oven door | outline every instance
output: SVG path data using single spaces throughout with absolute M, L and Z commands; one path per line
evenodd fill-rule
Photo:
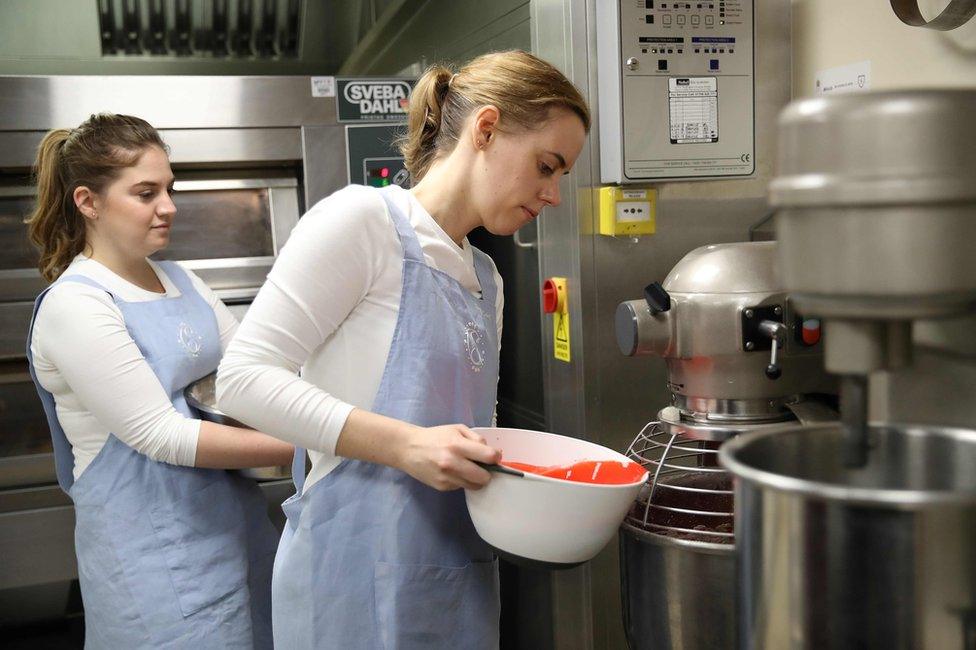
M 264 281 L 277 255 L 298 221 L 300 207 L 298 181 L 294 176 L 275 177 L 270 174 L 262 177 L 199 179 L 176 181 L 174 199 L 177 209 L 168 247 L 153 258 L 181 261 L 197 274 L 220 296 L 237 302 L 254 296 Z M 0 277 L 0 359 L 23 359 L 33 300 L 47 285 L 37 270 L 37 252 L 29 242 L 24 221 L 36 200 L 33 186 L 0 186 Z M 204 176 L 206 172 L 186 171 L 185 175 Z
M 218 293 L 228 292 L 238 295 L 243 291 L 254 291 L 262 285 L 278 252 L 284 244 L 299 218 L 298 182 L 294 177 L 280 178 L 258 178 L 176 181 L 173 199 L 177 209 L 168 247 L 153 258 L 182 261 Z
M 36 493 L 16 504 L 5 502 L 12 497 L 2 497 L 5 491 L 13 487 L 34 488 L 56 484 L 51 439 L 45 415 L 35 387 L 30 377 L 26 360 L 0 362 L 0 512 L 8 510 L 14 505 L 18 507 L 48 505 L 36 501 Z M 59 497 L 53 500 L 61 504 L 68 501 L 58 488 Z

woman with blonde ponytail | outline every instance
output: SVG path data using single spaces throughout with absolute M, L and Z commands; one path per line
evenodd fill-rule
M 483 55 L 456 71 L 436 65 L 422 76 L 410 97 L 409 126 L 400 146 L 413 182 L 412 188 L 349 186 L 314 205 L 296 227 L 221 363 L 216 390 L 222 411 L 299 447 L 293 468 L 297 491 L 284 505 L 288 520 L 279 548 L 273 584 L 275 645 L 290 650 L 317 648 L 497 648 L 499 597 L 495 554 L 475 533 L 460 488 L 480 489 L 491 477 L 479 464 L 499 462 L 500 453 L 469 427 L 490 426 L 494 420 L 503 302 L 501 280 L 491 259 L 468 244 L 467 233 L 480 226 L 497 235 L 510 235 L 560 200 L 559 178 L 571 170 L 589 129 L 589 112 L 579 92 L 556 68 L 526 52 L 514 51 Z M 312 461 L 306 477 L 306 449 Z
M 148 256 L 166 247 L 176 210 L 171 198 L 174 180 L 166 148 L 157 131 L 140 118 L 99 113 L 75 129 L 50 131 L 40 145 L 36 164 L 37 206 L 27 219 L 29 237 L 40 250 L 39 269 L 52 284 L 36 299 L 28 343 L 29 366 L 51 429 L 58 481 L 75 504 L 75 544 L 85 616 L 86 648 L 214 647 L 271 648 L 270 584 L 277 533 L 267 516 L 265 499 L 253 482 L 225 469 L 285 464 L 293 455 L 293 446 L 259 432 L 199 421 L 190 410 L 183 396 L 184 387 L 215 370 L 221 353 L 238 326 L 233 316 L 199 278 L 176 263 L 149 261 Z

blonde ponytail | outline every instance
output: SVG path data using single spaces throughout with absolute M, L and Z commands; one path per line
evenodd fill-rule
M 415 180 L 419 180 L 426 172 L 436 155 L 436 141 L 441 128 L 443 103 L 448 92 L 453 74 L 448 68 L 441 66 L 433 66 L 424 73 L 411 93 L 408 116 L 408 133 L 400 143 L 400 148 L 407 169 Z
M 464 122 L 472 111 L 481 106 L 492 105 L 498 108 L 504 125 L 525 130 L 537 129 L 546 123 L 553 108 L 563 108 L 576 114 L 588 132 L 590 125 L 590 114 L 586 102 L 576 87 L 554 66 L 524 51 L 513 50 L 482 55 L 471 61 L 454 74 L 446 67 L 439 65 L 429 68 L 418 82 L 410 96 L 407 133 L 399 139 L 398 144 L 414 183 L 422 179 L 436 158 L 450 152 L 458 142 Z

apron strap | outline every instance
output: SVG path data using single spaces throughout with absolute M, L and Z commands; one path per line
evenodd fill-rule
M 156 264 L 164 271 L 167 276 L 180 292 L 181 294 L 186 295 L 191 292 L 197 293 L 187 272 L 177 263 L 170 261 L 157 261 Z
M 398 234 L 404 253 L 404 258 L 416 262 L 425 263 L 425 261 L 419 241 L 408 219 L 393 202 L 389 196 L 389 192 L 385 191 L 380 191 L 380 195 L 386 204 L 389 213 Z
M 293 482 L 295 486 L 297 494 L 301 496 L 306 479 L 306 448 L 296 447 L 292 463 L 292 474 Z
M 490 306 L 491 314 L 495 314 L 495 301 L 497 288 L 494 277 L 493 266 L 488 255 L 484 253 L 474 246 L 471 246 L 473 255 L 474 266 L 482 294 L 482 299 L 484 303 Z
M 410 260 L 426 264 L 419 241 L 414 230 L 406 217 L 392 201 L 388 191 L 380 190 L 380 194 L 387 206 L 391 218 L 398 234 L 404 253 L 404 258 Z M 494 315 L 494 305 L 497 288 L 494 279 L 492 264 L 488 256 L 472 245 L 473 259 L 476 273 L 481 289 L 483 300 L 492 306 L 492 312 Z
M 79 275 L 61 277 L 39 294 L 35 301 L 27 338 L 27 355 L 29 372 L 43 406 L 51 435 L 54 455 L 56 473 L 59 485 L 65 493 L 69 493 L 74 481 L 73 471 L 74 467 L 74 458 L 72 448 L 57 418 L 56 405 L 53 394 L 43 388 L 38 379 L 35 369 L 31 344 L 36 317 L 43 299 L 53 287 L 63 282 L 77 282 L 105 291 L 114 299 L 113 295 L 99 283 L 89 278 Z

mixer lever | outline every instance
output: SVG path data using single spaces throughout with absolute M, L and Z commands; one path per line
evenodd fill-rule
M 781 368 L 777 362 L 777 356 L 778 348 L 784 343 L 787 327 L 782 323 L 777 321 L 765 320 L 759 324 L 759 330 L 771 339 L 771 355 L 770 364 L 766 367 L 765 372 L 766 376 L 772 380 L 778 379 L 782 374 Z

